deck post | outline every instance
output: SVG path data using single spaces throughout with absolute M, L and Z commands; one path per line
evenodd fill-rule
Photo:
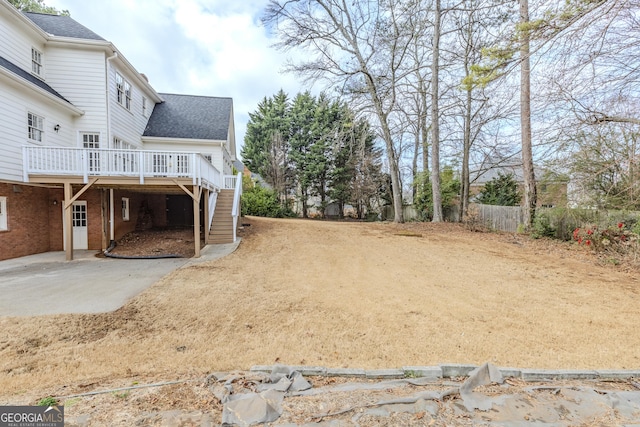
M 204 216 L 203 214 L 204 220 L 204 240 L 205 246 L 209 244 L 209 202 L 210 190 L 205 188 L 204 193 Z
M 64 186 L 64 196 L 65 200 L 64 205 L 64 220 L 65 228 L 64 239 L 66 251 L 66 261 L 73 261 L 73 224 L 72 217 L 73 195 L 71 183 L 65 181 Z
M 200 239 L 200 219 L 199 208 L 201 195 L 202 191 L 200 187 L 194 184 L 193 189 L 193 204 L 194 234 L 195 252 L 194 257 L 199 259 L 200 255 L 201 244 Z
M 114 195 L 114 191 L 113 189 L 109 189 L 109 207 L 110 205 L 109 211 L 110 233 L 110 237 L 109 246 L 115 239 L 115 216 Z

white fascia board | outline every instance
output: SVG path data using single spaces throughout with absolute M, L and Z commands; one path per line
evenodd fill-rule
M 178 144 L 177 145 L 187 144 L 206 145 L 211 145 L 215 146 L 223 144 L 226 144 L 227 141 L 223 140 L 200 139 L 178 138 L 156 137 L 142 136 L 141 140 L 144 143 L 148 142 L 149 143 Z
M 35 85 L 31 82 L 21 77 L 2 67 L 0 67 L 0 77 L 4 77 L 7 78 L 17 86 L 25 88 L 34 92 L 43 97 L 68 110 L 74 115 L 78 117 L 82 116 L 86 113 L 84 111 L 74 106 L 70 103 Z

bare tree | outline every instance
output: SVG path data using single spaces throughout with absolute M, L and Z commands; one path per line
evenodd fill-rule
M 286 69 L 313 80 L 325 80 L 342 89 L 343 93 L 366 100 L 367 107 L 378 119 L 380 135 L 384 141 L 392 185 L 395 222 L 403 222 L 402 203 L 402 191 L 399 174 L 399 161 L 389 123 L 390 116 L 396 107 L 398 83 L 406 76 L 401 68 L 414 35 L 402 24 L 418 5 L 397 0 L 373 1 L 319 0 L 270 0 L 265 16 L 265 21 L 278 34 L 280 41 L 277 46 L 285 51 L 294 48 L 303 49 L 307 57 L 296 63 L 290 63 Z
M 432 24 L 430 17 L 432 11 L 430 5 L 425 1 L 421 1 L 421 7 L 416 10 L 416 14 L 409 16 L 407 24 L 413 33 L 417 35 L 412 41 L 406 60 L 407 77 L 399 86 L 400 96 L 398 107 L 399 113 L 407 119 L 402 131 L 411 135 L 413 141 L 411 160 L 412 190 L 414 200 L 418 188 L 417 183 L 420 170 L 429 171 L 429 135 L 431 128 L 428 122 L 430 107 L 430 66 L 431 46 L 427 36 L 431 32 L 430 28 Z
M 432 76 L 431 99 L 431 127 L 432 141 L 431 148 L 431 172 L 433 215 L 432 222 L 443 222 L 440 170 L 440 136 L 439 117 L 440 113 L 439 108 L 439 92 L 440 42 L 442 13 L 440 0 L 435 0 L 434 21 L 432 49 L 432 67 L 431 72 Z
M 530 76 L 531 72 L 530 57 L 530 36 L 529 31 L 525 30 L 520 33 L 521 38 L 520 43 L 520 97 L 521 119 L 521 139 L 524 185 L 524 222 L 527 227 L 532 227 L 534 219 L 537 201 L 537 197 L 533 158 L 531 122 L 531 91 Z M 520 0 L 520 25 L 525 28 L 529 23 L 529 0 Z

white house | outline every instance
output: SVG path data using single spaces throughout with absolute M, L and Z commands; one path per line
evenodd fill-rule
M 242 177 L 232 175 L 236 157 L 233 99 L 158 93 L 113 44 L 67 16 L 20 12 L 5 0 L 0 1 L 0 175 L 0 260 L 54 250 L 65 250 L 69 260 L 73 258 L 73 249 L 106 249 L 110 243 L 138 226 L 189 226 L 194 228 L 195 252 L 199 255 L 201 238 L 207 243 L 221 243 L 235 240 Z

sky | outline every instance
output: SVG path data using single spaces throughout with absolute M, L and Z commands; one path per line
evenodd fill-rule
M 292 97 L 298 93 L 311 88 L 301 84 L 294 75 L 281 73 L 287 56 L 270 46 L 276 41 L 270 38 L 259 20 L 269 0 L 48 0 L 44 3 L 60 10 L 67 9 L 75 20 L 115 45 L 138 71 L 145 74 L 157 92 L 207 96 L 232 97 L 234 104 L 237 151 L 239 157 L 250 112 L 256 111 L 259 100 L 273 95 L 282 89 Z

